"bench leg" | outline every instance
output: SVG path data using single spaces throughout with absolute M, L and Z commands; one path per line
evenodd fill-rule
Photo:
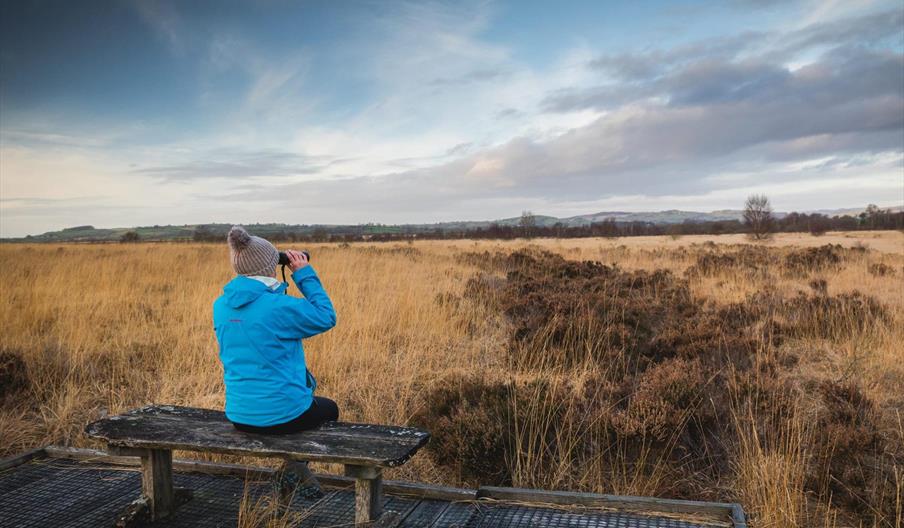
M 191 500 L 193 494 L 190 489 L 173 488 L 172 467 L 172 451 L 114 446 L 110 445 L 107 449 L 111 455 L 122 456 L 136 456 L 141 458 L 142 480 L 142 490 L 141 497 L 130 504 L 118 515 L 114 526 L 118 528 L 124 528 L 136 526 L 142 526 L 144 522 L 158 520 L 172 515 L 177 507 Z
M 365 525 L 378 520 L 382 512 L 382 473 L 380 468 L 368 466 L 345 465 L 345 475 L 356 479 L 355 492 L 355 525 Z
M 142 495 L 148 499 L 152 521 L 167 517 L 173 513 L 176 505 L 173 487 L 172 468 L 172 451 L 166 450 L 149 449 L 141 456 L 142 474 Z

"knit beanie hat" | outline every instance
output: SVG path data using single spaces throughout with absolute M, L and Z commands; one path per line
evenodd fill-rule
M 250 235 L 242 226 L 233 226 L 228 234 L 227 239 L 230 250 L 230 258 L 232 266 L 236 273 L 240 275 L 252 276 L 254 275 L 271 276 L 279 260 L 278 250 L 268 241 L 260 237 Z

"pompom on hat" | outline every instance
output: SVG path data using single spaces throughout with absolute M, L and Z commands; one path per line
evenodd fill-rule
M 270 242 L 263 238 L 250 235 L 242 226 L 233 226 L 226 237 L 229 247 L 231 264 L 237 274 L 248 276 L 271 276 L 279 260 L 279 252 Z

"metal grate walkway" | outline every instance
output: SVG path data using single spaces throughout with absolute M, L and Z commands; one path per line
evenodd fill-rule
M 0 471 L 0 528 L 54 527 L 89 528 L 112 526 L 117 513 L 140 494 L 140 474 L 137 469 L 98 462 L 50 458 L 40 458 Z M 393 526 L 400 528 L 694 528 L 729 527 L 731 522 L 689 521 L 672 517 L 597 510 L 571 510 L 482 500 L 457 502 L 429 499 L 410 498 L 388 494 L 385 498 L 384 511 L 399 512 L 399 517 Z M 158 527 L 212 528 L 237 526 L 242 497 L 247 493 L 251 503 L 273 490 L 269 481 L 247 481 L 237 476 L 175 472 L 175 486 L 193 489 L 193 499 L 179 507 L 173 518 L 152 525 Z M 299 515 L 301 527 L 332 527 L 353 526 L 354 494 L 349 490 L 328 488 L 326 496 L 318 501 L 295 496 L 290 508 Z

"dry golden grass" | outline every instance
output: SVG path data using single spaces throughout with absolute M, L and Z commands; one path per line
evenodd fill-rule
M 294 499 L 294 494 L 284 497 L 265 486 L 255 491 L 255 482 L 246 480 L 238 511 L 236 528 L 298 528 L 313 510 L 297 511 L 288 507 Z
M 223 406 L 222 374 L 211 324 L 211 304 L 231 276 L 225 244 L 0 245 L 0 359 L 14 357 L 25 365 L 7 363 L 0 412 L 0 455 L 43 444 L 90 445 L 82 432 L 86 422 L 152 401 L 215 408 Z M 451 375 L 476 372 L 493 379 L 517 381 L 519 375 L 507 354 L 509 330 L 505 316 L 462 295 L 467 280 L 478 273 L 479 262 L 463 257 L 467 252 L 509 252 L 526 247 L 544 248 L 572 260 L 596 260 L 628 270 L 668 269 L 680 276 L 693 265 L 710 240 L 722 245 L 748 243 L 740 237 L 685 237 L 677 239 L 666 237 L 514 241 L 427 241 L 411 244 L 311 244 L 313 262 L 338 311 L 338 326 L 328 333 L 306 341 L 305 348 L 321 393 L 338 400 L 344 420 L 405 425 L 422 407 L 427 394 Z M 840 332 L 828 339 L 800 338 L 782 346 L 794 347 L 799 361 L 794 368 L 811 379 L 854 380 L 882 411 L 884 431 L 904 442 L 900 412 L 904 398 L 904 233 L 831 233 L 825 236 L 780 235 L 768 244 L 780 258 L 795 247 L 813 247 L 831 243 L 868 246 L 870 251 L 855 255 L 836 268 L 794 276 L 778 273 L 766 276 L 732 271 L 688 279 L 693 296 L 720 304 L 739 302 L 766 288 L 786 298 L 811 290 L 811 280 L 825 278 L 829 294 L 859 291 L 888 306 L 893 322 L 875 325 L 870 331 Z M 857 520 L 823 499 L 808 498 L 801 471 L 812 433 L 805 396 L 796 417 L 778 425 L 765 437 L 744 419 L 749 409 L 735 408 L 737 439 L 731 446 L 733 478 L 709 494 L 727 500 L 740 500 L 754 516 L 753 526 L 857 526 Z M 579 475 L 565 462 L 583 443 L 606 443 L 606 438 L 586 438 L 552 424 L 562 413 L 539 404 L 512 424 L 531 443 L 537 430 L 550 430 L 549 445 L 516 450 L 508 455 L 514 485 L 576 488 L 605 492 L 645 494 L 660 491 L 674 468 L 653 452 L 631 445 L 610 445 Z M 423 455 L 389 477 L 460 485 L 461 475 Z M 551 383 L 577 387 L 592 379 L 593 369 L 580 368 L 566 372 L 550 364 Z M 876 526 L 901 526 L 900 507 L 904 468 L 895 467 L 898 518 L 873 521 Z M 877 276 L 868 269 L 879 262 L 894 270 L 892 275 Z M 576 413 L 578 408 L 565 404 L 561 412 Z

